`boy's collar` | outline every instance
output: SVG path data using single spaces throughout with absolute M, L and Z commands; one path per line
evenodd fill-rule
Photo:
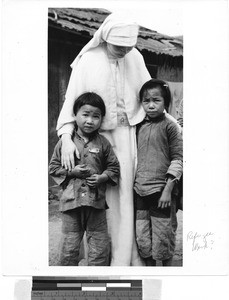
M 89 135 L 88 136 L 88 141 L 90 141 L 98 134 L 98 130 L 95 131 Z M 74 132 L 73 132 L 75 137 L 76 137 L 81 140 L 84 140 L 83 137 L 80 136 L 77 132 L 77 127 L 75 127 Z

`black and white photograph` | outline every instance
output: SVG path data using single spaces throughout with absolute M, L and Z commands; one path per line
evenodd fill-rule
M 49 158 L 49 172 L 50 176 L 49 193 L 49 247 L 50 265 L 74 266 L 78 265 L 99 266 L 182 266 L 182 199 L 183 147 L 182 138 L 183 116 L 182 112 L 183 98 L 183 36 L 169 36 L 148 28 L 143 27 L 121 10 L 113 13 L 105 9 L 79 8 L 48 8 L 48 44 Z

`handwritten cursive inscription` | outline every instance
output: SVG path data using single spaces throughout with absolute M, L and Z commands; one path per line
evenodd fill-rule
M 187 235 L 187 242 L 191 242 L 192 247 L 192 251 L 206 250 L 207 249 L 212 250 L 212 249 L 214 242 L 213 237 L 214 239 L 214 233 L 210 232 L 209 232 L 202 234 L 197 232 L 189 231 Z

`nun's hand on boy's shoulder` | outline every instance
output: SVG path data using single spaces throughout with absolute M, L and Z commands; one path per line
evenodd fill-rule
M 73 170 L 75 166 L 75 161 L 74 156 L 75 154 L 78 159 L 80 158 L 79 152 L 75 144 L 72 140 L 72 139 L 71 135 L 66 133 L 67 134 L 62 134 L 61 139 L 62 143 L 61 150 L 61 163 L 62 165 L 66 170 L 71 171 Z
M 162 194 L 158 202 L 158 208 L 163 208 L 161 209 L 165 208 L 170 207 L 171 203 L 171 193 L 164 190 L 162 193 Z

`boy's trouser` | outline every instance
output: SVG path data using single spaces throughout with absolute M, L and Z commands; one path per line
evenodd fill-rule
M 59 265 L 66 266 L 73 266 L 78 265 L 79 261 L 79 256 L 80 244 L 83 238 L 84 233 L 86 230 L 86 235 L 88 246 L 88 266 L 107 266 L 109 262 L 109 240 L 107 226 L 106 215 L 106 211 L 101 209 L 96 209 L 92 207 L 88 207 L 84 206 L 71 210 L 62 213 L 62 234 L 60 244 L 60 250 Z
M 143 197 L 135 194 L 136 222 L 136 236 L 139 253 L 141 257 L 146 258 L 152 257 L 155 260 L 165 260 L 171 258 L 174 254 L 175 249 L 176 231 L 177 227 L 176 208 L 176 203 L 174 199 L 172 200 L 171 207 L 166 208 L 162 209 L 157 207 L 158 205 L 158 200 L 160 199 L 161 193 L 156 193 L 151 195 Z

